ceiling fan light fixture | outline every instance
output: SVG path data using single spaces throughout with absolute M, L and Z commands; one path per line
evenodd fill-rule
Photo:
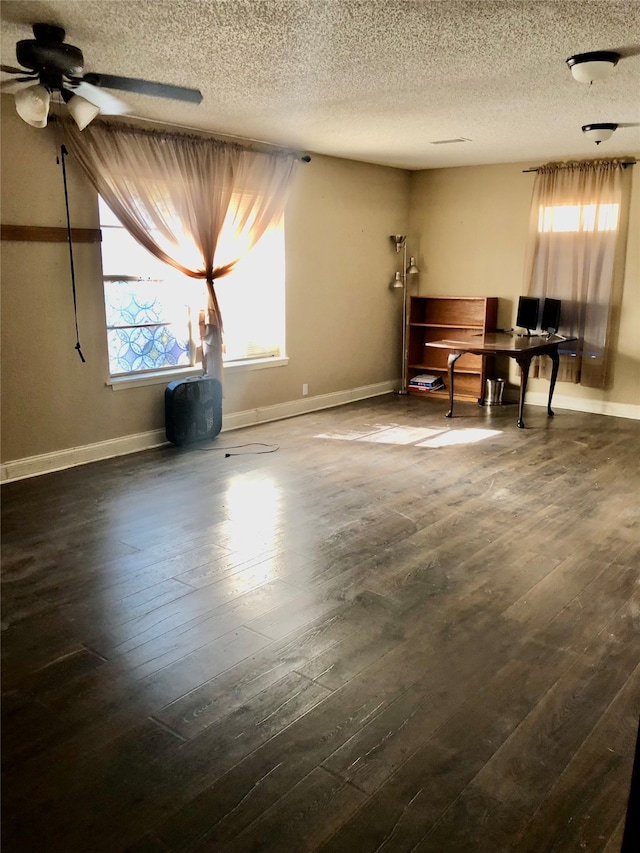
M 67 107 L 79 130 L 82 131 L 100 112 L 99 107 L 78 95 L 72 95 L 67 102 Z
M 50 102 L 50 94 L 46 87 L 41 84 L 37 84 L 23 89 L 15 94 L 15 100 L 16 110 L 19 116 L 29 125 L 36 128 L 42 128 L 46 126 L 48 117 Z
M 594 123 L 582 126 L 582 130 L 586 137 L 598 145 L 602 142 L 608 140 L 612 136 L 618 125 L 614 123 Z
M 569 57 L 566 62 L 570 69 L 575 80 L 582 83 L 588 84 L 605 79 L 610 75 L 620 58 L 620 54 L 613 51 L 596 51 L 587 53 L 579 54 Z

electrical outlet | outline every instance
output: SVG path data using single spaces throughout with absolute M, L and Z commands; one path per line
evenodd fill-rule
M 307 396 L 308 394 L 308 384 L 306 383 L 304 383 L 302 387 L 302 394 L 303 396 Z

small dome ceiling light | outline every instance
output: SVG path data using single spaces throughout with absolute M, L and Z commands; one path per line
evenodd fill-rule
M 582 126 L 582 130 L 585 135 L 586 136 L 597 145 L 604 141 L 608 140 L 612 136 L 618 125 L 614 123 L 595 123 Z
M 594 52 L 584 53 L 571 56 L 565 61 L 570 69 L 575 80 L 582 83 L 590 84 L 596 81 L 602 80 L 609 76 L 621 57 L 619 53 L 612 51 L 596 51 Z

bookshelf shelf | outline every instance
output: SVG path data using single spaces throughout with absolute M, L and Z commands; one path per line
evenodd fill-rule
M 466 333 L 470 332 L 483 333 L 495 331 L 497 322 L 497 311 L 498 301 L 496 297 L 455 297 L 415 296 L 410 299 L 407 335 L 407 390 L 410 394 L 422 397 L 447 397 L 448 389 L 431 390 L 411 387 L 411 379 L 425 373 L 441 377 L 446 386 L 448 381 L 447 350 L 432 349 L 426 354 L 425 343 L 450 337 L 452 332 Z M 471 354 L 464 354 L 456 363 L 455 400 L 476 400 L 481 397 L 488 372 L 491 368 L 491 359 Z

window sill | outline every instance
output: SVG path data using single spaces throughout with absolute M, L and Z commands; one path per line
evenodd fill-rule
M 229 361 L 224 364 L 224 373 L 236 373 L 286 366 L 290 360 L 285 356 L 272 357 L 260 358 L 247 360 L 235 361 Z
M 159 371 L 157 373 L 117 376 L 111 377 L 107 380 L 106 384 L 116 391 L 137 387 L 161 384 L 167 384 L 172 381 L 194 377 L 202 375 L 202 368 L 198 366 L 194 367 Z
M 162 384 L 166 385 L 170 382 L 181 379 L 185 379 L 203 375 L 201 367 L 197 366 L 190 368 L 182 368 L 157 372 L 158 373 L 112 377 L 106 383 L 112 390 L 117 391 L 133 388 Z M 224 374 L 237 373 L 286 366 L 289 361 L 288 357 L 272 357 L 267 358 L 224 363 Z

